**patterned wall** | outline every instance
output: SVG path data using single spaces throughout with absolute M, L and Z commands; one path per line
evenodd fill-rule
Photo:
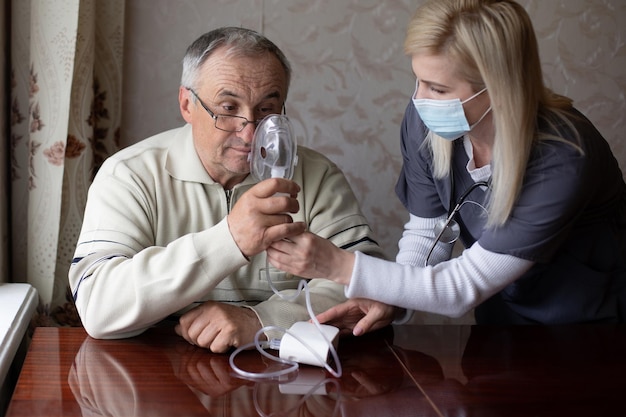
M 420 1 L 398 0 L 293 0 L 224 0 L 214 1 L 192 0 L 129 0 L 127 4 L 122 137 L 122 144 L 133 143 L 159 131 L 177 126 L 183 123 L 178 110 L 177 97 L 181 59 L 188 44 L 202 33 L 219 26 L 232 25 L 249 27 L 263 32 L 283 49 L 293 65 L 294 77 L 287 104 L 287 113 L 295 123 L 300 142 L 324 153 L 343 168 L 388 255 L 394 257 L 407 213 L 396 199 L 393 189 L 401 163 L 399 148 L 399 126 L 404 109 L 414 88 L 409 59 L 403 54 L 402 47 L 407 22 Z M 531 14 L 539 38 L 546 80 L 555 91 L 569 95 L 609 140 L 622 166 L 626 169 L 626 148 L 620 137 L 625 116 L 626 69 L 626 2 L 618 0 L 519 0 Z

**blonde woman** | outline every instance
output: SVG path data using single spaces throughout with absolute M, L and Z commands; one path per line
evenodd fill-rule
M 396 312 L 389 305 L 458 317 L 474 308 L 477 323 L 525 324 L 540 323 L 623 322 L 626 312 L 626 188 L 621 171 L 606 141 L 588 120 L 564 97 L 554 94 L 544 86 L 536 38 L 530 19 L 522 6 L 511 0 L 438 0 L 425 2 L 416 12 L 407 31 L 405 50 L 411 58 L 417 85 L 405 114 L 401 130 L 403 166 L 395 191 L 409 212 L 395 263 L 341 250 L 310 233 L 272 245 L 268 252 L 273 265 L 300 276 L 325 277 L 343 285 L 350 300 L 320 315 L 319 319 L 361 333 L 388 323 Z M 465 248 L 460 257 L 451 258 L 453 241 L 459 235 Z

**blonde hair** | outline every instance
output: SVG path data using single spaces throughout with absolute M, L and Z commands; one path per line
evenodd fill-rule
M 470 83 L 476 92 L 486 87 L 491 101 L 495 134 L 492 156 L 492 191 L 488 206 L 488 226 L 502 225 L 510 215 L 521 189 L 528 159 L 534 142 L 540 139 L 537 135 L 537 124 L 540 117 L 545 118 L 552 124 L 560 122 L 571 126 L 562 111 L 571 107 L 571 99 L 553 94 L 544 84 L 536 37 L 529 16 L 521 5 L 512 0 L 430 0 L 418 8 L 409 25 L 404 46 L 407 55 L 425 54 L 446 56 L 453 62 L 457 62 L 456 71 L 458 77 Z M 443 178 L 451 174 L 452 143 L 429 132 L 426 144 L 432 149 L 435 178 Z

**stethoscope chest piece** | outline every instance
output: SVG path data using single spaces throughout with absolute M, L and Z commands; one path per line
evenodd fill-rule
M 433 231 L 435 236 L 440 238 L 437 240 L 444 243 L 453 243 L 459 238 L 460 234 L 460 226 L 455 220 L 451 219 L 449 221 L 446 219 L 442 219 L 435 225 Z
M 460 209 L 463 204 L 470 201 L 466 201 L 469 194 L 477 187 L 490 187 L 490 182 L 480 181 L 473 184 L 462 194 L 457 203 L 453 207 L 452 200 L 454 193 L 454 183 L 452 183 L 451 190 L 451 195 L 450 210 L 448 217 L 437 222 L 433 228 L 434 240 L 429 250 L 425 260 L 424 266 L 428 265 L 432 254 L 437 243 L 440 242 L 450 244 L 456 241 L 460 235 L 460 227 L 457 221 L 454 220 L 454 216 Z M 485 210 L 483 206 L 477 203 L 473 203 L 476 204 Z

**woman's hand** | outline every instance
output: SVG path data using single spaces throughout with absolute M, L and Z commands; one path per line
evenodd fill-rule
M 399 308 L 373 300 L 360 298 L 354 298 L 335 306 L 316 316 L 320 323 L 324 323 L 332 325 L 340 329 L 341 333 L 351 333 L 356 336 L 385 327 L 393 321 Z
M 273 266 L 284 271 L 303 278 L 326 278 L 343 285 L 349 285 L 354 264 L 354 254 L 336 247 L 332 242 L 309 232 L 305 232 L 289 239 L 273 242 L 267 250 L 267 256 Z

